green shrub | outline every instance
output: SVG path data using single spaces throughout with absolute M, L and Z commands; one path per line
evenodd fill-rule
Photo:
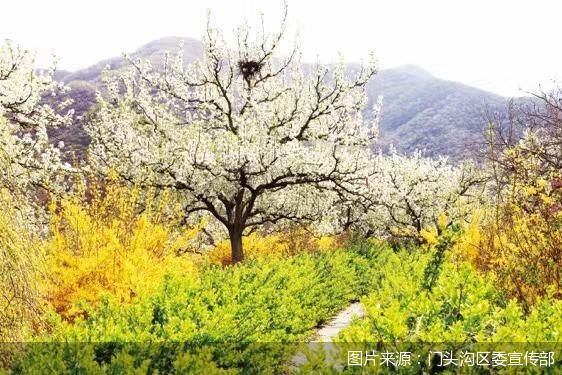
M 227 268 L 210 266 L 202 270 L 200 278 L 168 276 L 157 293 L 126 306 L 120 305 L 116 300 L 104 299 L 98 308 L 85 308 L 88 318 L 70 324 L 53 317 L 52 327 L 54 331 L 47 339 L 50 343 L 34 344 L 13 369 L 25 373 L 38 369 L 53 373 L 127 373 L 131 372 L 166 373 L 195 371 L 204 367 L 206 372 L 239 371 L 246 373 L 259 373 L 277 371 L 285 366 L 299 344 L 309 338 L 313 329 L 349 303 L 369 291 L 373 273 L 380 258 L 362 256 L 357 251 L 339 251 L 314 254 L 304 254 L 290 258 L 258 259 Z
M 369 350 L 419 353 L 422 357 L 431 350 L 475 351 L 505 351 L 524 352 L 528 350 L 554 350 L 560 354 L 560 335 L 562 331 L 562 301 L 542 299 L 527 315 L 515 300 L 506 300 L 486 274 L 479 274 L 468 262 L 455 258 L 451 253 L 446 256 L 438 277 L 430 291 L 424 287 L 424 270 L 434 257 L 433 253 L 419 250 L 412 252 L 402 251 L 387 257 L 380 270 L 381 277 L 373 292 L 362 300 L 367 314 L 365 319 L 355 321 L 338 335 L 342 357 L 350 350 Z M 442 371 L 447 369 L 439 368 L 423 368 L 428 364 L 422 360 L 421 365 L 401 368 L 404 373 L 418 373 L 422 371 Z M 462 373 L 488 373 L 484 368 L 464 368 Z M 353 367 L 345 370 L 353 372 Z M 396 372 L 392 367 L 389 372 Z

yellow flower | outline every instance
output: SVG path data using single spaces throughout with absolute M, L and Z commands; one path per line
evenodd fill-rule
M 425 242 L 430 245 L 434 245 L 438 243 L 438 238 L 437 233 L 435 229 L 429 230 L 423 229 L 420 231 L 420 235 Z
M 180 226 L 181 213 L 173 210 L 167 193 L 157 197 L 154 191 L 143 191 L 137 187 L 125 187 L 111 180 L 102 188 L 94 184 L 89 193 L 93 198 L 89 201 L 83 198 L 84 192 L 67 197 L 52 209 L 51 231 L 52 235 L 44 244 L 48 255 L 49 282 L 47 288 L 47 298 L 56 310 L 68 319 L 80 314 L 80 308 L 76 307 L 75 302 L 82 300 L 95 305 L 103 294 L 110 294 L 123 302 L 129 302 L 138 295 L 149 293 L 160 285 L 165 274 L 196 275 L 196 267 L 189 256 L 176 256 L 177 250 L 187 248 L 203 227 L 198 225 L 190 229 Z
M 447 228 L 448 223 L 448 219 L 447 215 L 443 212 L 439 215 L 438 220 L 438 225 L 440 230 L 443 231 Z

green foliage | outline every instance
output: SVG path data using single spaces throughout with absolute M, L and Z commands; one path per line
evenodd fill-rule
M 420 353 L 420 349 L 436 343 L 443 343 L 448 350 L 468 350 L 475 345 L 504 345 L 508 343 L 518 343 L 537 344 L 559 342 L 562 329 L 562 301 L 541 300 L 527 316 L 521 306 L 514 300 L 508 301 L 497 290 L 493 282 L 487 275 L 477 273 L 468 262 L 456 258 L 450 252 L 445 255 L 438 277 L 430 290 L 425 287 L 425 268 L 434 261 L 435 254 L 420 251 L 410 252 L 402 251 L 388 257 L 380 271 L 383 276 L 370 295 L 362 300 L 367 313 L 366 319 L 356 321 L 341 332 L 338 341 L 355 344 L 356 351 L 359 344 L 365 344 L 370 349 L 394 351 L 410 351 Z M 413 371 L 411 367 L 403 371 Z
M 51 343 L 39 344 L 19 361 L 16 368 L 23 372 L 31 372 L 40 363 L 50 363 L 51 373 L 112 373 L 135 372 L 164 373 L 194 371 L 205 368 L 205 373 L 219 373 L 225 370 L 239 370 L 245 373 L 258 373 L 284 367 L 299 343 L 308 339 L 313 329 L 347 304 L 369 291 L 377 259 L 370 259 L 352 251 L 338 251 L 315 254 L 302 254 L 291 258 L 256 259 L 243 264 L 226 268 L 210 266 L 202 270 L 199 278 L 175 276 L 168 276 L 159 290 L 152 296 L 139 298 L 130 305 L 124 306 L 111 299 L 104 299 L 98 308 L 87 311 L 88 318 L 69 324 L 53 317 L 53 334 L 47 338 Z
M 424 274 L 422 284 L 423 287 L 429 291 L 431 291 L 439 277 L 446 255 L 446 251 L 452 247 L 460 230 L 457 224 L 450 229 L 446 231 L 443 235 L 439 237 L 438 242 L 435 246 L 433 257 L 427 264 L 424 270 Z

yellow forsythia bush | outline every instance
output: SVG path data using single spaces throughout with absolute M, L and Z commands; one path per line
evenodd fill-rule
M 470 221 L 462 224 L 460 235 L 457 236 L 452 247 L 452 258 L 461 261 L 466 261 L 475 264 L 477 263 L 483 246 L 483 230 L 484 224 L 490 218 L 492 210 L 489 208 L 485 209 L 481 208 L 476 208 L 472 213 Z
M 13 202 L 13 195 L 2 189 L 0 193 L 0 324 L 0 342 L 20 342 L 25 340 L 26 333 L 39 324 L 40 302 L 38 290 L 38 286 L 41 282 L 42 258 L 38 239 L 33 235 L 31 230 L 24 225 L 25 219 L 25 213 L 15 208 Z M 2 355 L 0 350 L 0 364 Z
M 558 217 L 546 216 L 545 212 L 526 212 L 516 205 L 510 205 L 505 208 L 501 219 L 490 224 L 485 229 L 481 248 L 477 260 L 477 265 L 482 269 L 494 274 L 504 290 L 528 307 L 534 304 L 538 297 L 545 296 L 562 299 L 562 231 L 560 227 L 562 216 L 559 212 L 552 214 Z
M 48 257 L 49 281 L 46 293 L 48 300 L 58 313 L 69 319 L 82 311 L 75 302 L 84 301 L 94 305 L 103 294 L 109 293 L 122 302 L 128 302 L 137 295 L 150 293 L 157 288 L 165 274 L 196 274 L 196 268 L 188 256 L 177 256 L 176 252 L 189 246 L 189 242 L 197 235 L 199 228 L 183 228 L 179 223 L 180 216 L 165 192 L 157 196 L 154 191 L 144 191 L 137 187 L 122 186 L 114 179 L 110 179 L 105 186 L 93 183 L 90 188 L 51 204 L 50 237 L 46 244 Z
M 514 183 L 506 200 L 496 207 L 488 209 L 485 215 L 478 213 L 472 223 L 464 231 L 462 236 L 456 246 L 458 252 L 462 252 L 479 270 L 492 274 L 498 285 L 511 298 L 516 298 L 528 310 L 541 297 L 562 298 L 562 187 L 557 178 L 549 181 L 541 178 L 530 181 Z
M 343 239 L 337 236 L 322 236 L 318 237 L 303 228 L 294 228 L 284 232 L 266 235 L 259 234 L 255 232 L 243 237 L 243 246 L 246 258 L 278 257 L 289 256 L 304 252 L 323 251 L 333 250 L 341 246 Z M 227 239 L 221 241 L 206 253 L 208 259 L 211 263 L 218 264 L 227 265 L 232 263 L 230 241 Z

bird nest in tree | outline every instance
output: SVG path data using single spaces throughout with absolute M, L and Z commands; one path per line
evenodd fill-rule
M 253 78 L 259 73 L 261 69 L 263 64 L 259 62 L 251 60 L 247 60 L 245 61 L 240 61 L 239 60 L 238 65 L 240 72 L 241 73 L 245 80 L 249 80 Z

